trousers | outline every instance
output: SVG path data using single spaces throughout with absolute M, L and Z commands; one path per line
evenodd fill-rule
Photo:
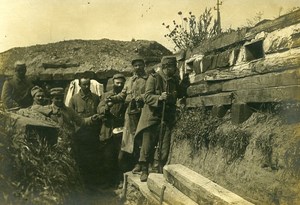
M 170 148 L 171 136 L 171 127 L 166 124 L 163 131 L 162 136 L 162 141 L 160 153 L 158 149 L 154 149 L 159 147 L 156 146 L 158 144 L 160 131 L 160 125 L 153 125 L 147 128 L 142 131 L 142 144 L 140 152 L 139 162 L 153 162 L 153 160 L 159 160 L 159 153 L 161 156 L 161 164 L 164 165 L 166 164 L 168 157 Z

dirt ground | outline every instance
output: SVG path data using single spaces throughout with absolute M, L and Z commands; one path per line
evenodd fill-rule
M 267 113 L 256 112 L 247 121 L 239 125 L 233 125 L 230 120 L 230 115 L 228 114 L 224 117 L 220 125 L 215 131 L 216 134 L 224 136 L 224 139 L 230 139 L 232 131 L 238 130 L 249 134 L 245 152 L 239 158 L 231 159 L 228 156 L 228 150 L 218 145 L 205 147 L 195 151 L 191 143 L 191 139 L 173 137 L 170 159 L 171 164 L 180 163 L 205 176 L 222 186 L 234 192 L 248 200 L 256 204 L 300 204 L 300 122 L 289 123 L 285 122 L 278 116 Z

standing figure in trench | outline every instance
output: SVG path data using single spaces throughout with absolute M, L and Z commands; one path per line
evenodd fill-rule
M 140 134 L 142 135 L 142 145 L 140 153 L 139 161 L 142 171 L 140 179 L 143 182 L 147 181 L 148 175 L 148 167 L 150 162 L 153 162 L 153 157 L 157 164 L 159 163 L 164 165 L 167 161 L 170 146 L 171 130 L 175 122 L 176 110 L 176 104 L 177 98 L 184 97 L 186 94 L 186 90 L 189 85 L 189 80 L 187 76 L 180 82 L 178 77 L 175 74 L 177 70 L 177 64 L 176 57 L 170 56 L 164 56 L 161 61 L 161 69 L 155 73 L 150 75 L 146 83 L 146 88 L 144 98 L 145 104 L 142 111 L 135 135 L 136 136 Z M 154 155 L 154 148 L 159 139 L 160 130 L 163 129 L 162 137 L 161 150 Z M 164 119 L 162 118 L 164 105 L 165 106 Z M 160 154 L 161 162 L 158 162 L 158 154 Z M 160 126 L 162 121 L 164 125 L 163 128 Z
M 108 91 L 103 94 L 101 98 L 100 103 L 97 109 L 98 114 L 100 114 L 102 120 L 102 124 L 99 138 L 100 138 L 100 153 L 101 158 L 100 160 L 102 165 L 101 170 L 102 185 L 103 187 L 114 185 L 119 182 L 120 178 L 119 174 L 118 161 L 118 157 L 120 150 L 122 133 L 120 131 L 124 125 L 124 121 L 125 107 L 124 101 L 114 102 L 113 103 L 112 98 L 121 92 L 124 86 L 126 79 L 123 74 L 115 74 L 113 77 L 113 86 L 112 90 Z
M 144 97 L 146 81 L 148 77 L 145 71 L 145 63 L 143 59 L 139 57 L 137 57 L 132 60 L 133 71 L 133 75 L 127 80 L 125 85 L 121 93 L 111 98 L 113 102 L 125 101 L 127 107 L 125 117 L 122 139 L 121 147 L 121 151 L 119 157 L 119 166 L 122 173 L 132 169 L 133 166 L 138 160 L 140 150 L 139 149 L 141 145 L 141 137 L 135 139 L 135 133 L 139 119 L 141 114 L 141 110 L 144 105 Z M 141 172 L 141 167 L 137 163 L 133 169 L 133 173 Z
M 99 174 L 99 140 L 98 136 L 100 131 L 100 121 L 89 126 L 79 127 L 74 136 L 74 151 L 75 159 L 78 165 L 80 173 L 86 185 L 90 186 L 97 185 L 100 177 Z M 74 110 L 80 117 L 85 118 L 91 117 L 97 113 L 97 108 L 100 102 L 99 96 L 91 92 L 90 87 L 90 79 L 83 77 L 79 79 L 80 92 L 71 97 L 69 104 L 70 108 Z

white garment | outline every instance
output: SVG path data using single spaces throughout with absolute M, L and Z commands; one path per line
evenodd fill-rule
M 71 99 L 73 95 L 77 94 L 80 90 L 79 81 L 80 80 L 76 79 L 72 81 L 71 81 L 69 86 L 68 91 L 65 98 L 65 104 L 68 108 L 69 107 L 70 99 Z M 90 89 L 92 93 L 94 93 L 100 97 L 103 93 L 103 84 L 102 84 L 95 80 L 91 79 L 90 84 Z

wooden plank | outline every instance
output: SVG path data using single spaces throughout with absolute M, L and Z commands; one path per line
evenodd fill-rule
M 248 205 L 253 204 L 241 197 L 217 184 L 201 175 L 182 165 L 178 164 L 174 164 L 172 165 L 168 165 L 164 167 L 164 176 L 168 182 L 172 184 L 183 193 L 195 201 L 199 204 L 239 204 Z
M 162 174 L 159 174 L 151 173 L 148 178 L 147 183 L 148 188 L 154 193 L 158 196 L 160 196 L 163 192 L 163 201 L 167 202 L 168 204 L 181 205 L 196 205 L 198 204 L 185 195 L 165 180 Z
M 291 69 L 300 68 L 300 48 L 296 48 L 281 53 L 277 53 L 266 55 L 266 57 L 261 59 L 256 60 L 231 67 L 226 70 L 215 70 L 209 71 L 205 73 L 194 76 L 192 83 L 196 84 L 200 83 L 204 81 L 221 81 L 230 80 L 238 78 L 241 78 L 254 75 L 281 71 Z
M 125 173 L 128 177 L 127 183 L 131 184 L 138 189 L 141 193 L 147 200 L 151 205 L 160 205 L 160 201 L 158 196 L 157 196 L 152 192 L 148 189 L 147 183 L 143 182 L 140 181 L 140 175 L 136 174 L 132 174 L 131 172 L 126 172 L 128 173 Z M 164 205 L 169 205 L 165 202 L 161 203 Z
M 223 92 L 225 93 L 221 93 L 212 95 L 195 97 L 187 98 L 187 100 L 186 102 L 188 107 L 192 108 L 193 107 L 209 106 L 222 105 L 231 105 L 233 96 L 232 97 L 232 92 Z
M 221 35 L 216 37 L 216 38 L 205 41 L 199 46 L 189 53 L 187 53 L 187 57 L 194 55 L 192 54 L 197 54 L 200 52 L 207 52 L 227 47 L 231 45 L 240 43 L 241 41 L 245 41 L 245 36 L 248 29 L 249 28 L 244 28 L 239 30 L 230 32 L 231 33 L 222 33 Z
M 200 94 L 214 94 L 219 92 L 222 91 L 222 82 L 218 83 L 205 83 L 196 85 L 192 85 L 187 89 L 187 93 L 189 97 L 198 96 Z
M 272 87 L 284 86 L 293 85 L 300 85 L 300 66 L 299 69 L 286 71 L 277 73 L 271 73 L 260 75 L 251 76 L 239 79 L 234 79 L 223 83 L 222 87 L 222 91 L 232 91 L 246 89 L 256 89 Z
M 237 103 L 254 103 L 273 102 L 294 101 L 300 101 L 300 85 L 296 85 L 294 86 L 286 86 L 267 88 L 260 89 L 240 90 L 234 91 L 234 95 L 235 97 L 234 102 Z

